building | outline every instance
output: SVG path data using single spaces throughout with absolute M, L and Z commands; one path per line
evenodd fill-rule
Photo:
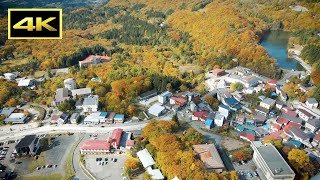
M 180 106 L 181 107 L 185 105 L 186 105 L 187 101 L 186 99 L 175 97 L 171 97 L 170 100 L 170 104 L 175 104 Z
M 285 103 L 282 101 L 276 101 L 276 107 L 279 111 L 280 110 L 284 107 Z
M 112 141 L 112 144 L 111 144 L 113 148 L 118 149 L 120 148 L 120 144 L 123 131 L 122 129 L 118 128 L 116 128 L 112 133 L 111 137 Z
M 267 83 L 269 85 L 275 87 L 277 86 L 278 81 L 276 80 L 270 79 L 272 80 L 268 80 Z
M 36 85 L 36 81 L 34 79 L 24 78 L 22 79 L 20 79 L 19 83 L 18 81 L 18 86 L 21 87 L 32 87 Z
M 266 120 L 266 116 L 264 114 L 258 113 L 253 117 L 253 119 L 255 126 L 262 126 Z
M 97 112 L 98 110 L 98 106 L 99 102 L 98 99 L 98 95 L 91 95 L 85 98 L 84 99 L 82 106 L 83 110 L 83 112 L 89 112 L 89 113 L 93 112 Z
M 69 99 L 70 97 L 69 98 L 69 93 L 68 89 L 64 88 L 58 88 L 56 91 L 56 95 L 54 97 L 52 101 L 52 105 L 55 106 L 57 106 L 64 102 L 64 101 Z
M 105 123 L 108 115 L 108 112 L 101 112 L 99 116 L 100 123 Z
M 199 156 L 201 161 L 205 164 L 205 166 L 208 170 L 213 171 L 217 173 L 221 173 L 222 172 L 226 169 L 218 151 L 214 144 L 201 144 L 199 145 L 193 145 L 194 152 Z
M 275 106 L 276 100 L 270 98 L 266 98 L 264 99 L 260 102 L 260 106 L 266 109 L 270 110 L 271 109 Z
M 255 87 L 255 86 L 259 85 L 261 80 L 255 76 L 249 75 L 251 76 L 247 76 L 241 79 L 241 83 L 247 88 L 251 87 Z
M 227 106 L 223 104 L 221 104 L 218 109 L 218 113 L 224 116 L 226 120 L 227 119 L 229 115 L 229 111 L 231 109 Z
M 216 69 L 209 71 L 209 74 L 215 77 L 223 76 L 225 74 L 225 70 L 221 69 Z
M 55 114 L 53 115 L 52 115 L 50 120 L 50 124 L 57 124 L 58 122 L 58 118 L 59 120 L 60 115 Z
M 86 116 L 83 122 L 83 124 L 89 124 L 87 125 L 94 124 L 99 124 L 100 122 L 100 112 L 96 112 L 92 113 L 90 115 Z
M 8 123 L 15 124 L 23 124 L 27 122 L 27 116 L 26 118 L 25 113 L 12 113 L 4 120 L 5 124 L 10 124 Z
M 60 115 L 58 121 L 57 119 L 57 123 L 61 125 L 62 124 L 66 124 L 68 122 L 69 118 L 69 114 L 64 112 L 65 113 L 63 113 Z
M 78 123 L 80 118 L 80 114 L 78 113 L 73 113 L 70 118 L 70 122 L 73 124 L 77 124 Z
M 215 125 L 220 127 L 223 126 L 224 119 L 225 119 L 224 115 L 218 114 L 216 114 L 214 119 L 214 123 Z
M 3 74 L 5 79 L 8 80 L 12 80 L 16 79 L 17 75 L 18 74 L 12 73 L 5 73 Z
M 231 110 L 236 111 L 240 110 L 241 109 L 241 105 L 240 105 L 239 101 L 238 101 L 233 97 L 229 97 L 231 98 L 226 98 L 221 102 L 225 102 L 223 103 L 228 106 Z
M 111 59 L 111 57 L 107 56 L 91 55 L 90 54 L 87 58 L 81 61 L 79 61 L 79 65 L 80 69 L 82 67 L 88 67 L 90 65 L 95 65 L 109 62 Z
M 291 128 L 287 131 L 284 132 L 290 137 L 301 142 L 305 145 L 309 147 L 311 146 L 310 141 L 310 140 L 309 136 L 305 133 L 298 127 L 293 127 Z
M 155 162 L 152 157 L 150 153 L 149 153 L 147 149 L 140 150 L 142 151 L 137 152 L 137 155 L 143 166 L 147 171 L 151 178 L 151 179 L 160 180 L 164 179 L 164 177 L 159 169 L 153 169 L 155 165 Z
M 310 131 L 314 133 L 315 132 L 320 128 L 320 120 L 318 119 L 312 119 L 308 121 L 307 121 L 305 125 L 305 128 L 309 129 Z
M 317 108 L 318 107 L 318 103 L 316 99 L 314 98 L 308 98 L 305 103 L 309 108 Z
M 244 132 L 240 132 L 240 138 L 246 140 L 246 141 L 250 141 L 251 142 L 255 140 L 255 135 L 247 132 L 242 131 Z
M 16 108 L 12 107 L 5 107 L 7 108 L 3 108 L 0 112 L 0 115 L 7 117 L 8 117 L 14 112 Z
M 207 115 L 210 113 L 207 111 L 196 111 L 198 112 L 193 112 L 192 117 L 191 115 L 191 120 L 201 121 L 205 121 L 207 119 Z
M 157 117 L 160 116 L 165 113 L 165 107 L 164 107 L 157 103 L 153 104 L 148 110 L 148 113 Z
M 64 82 L 64 88 L 65 88 L 71 91 L 72 90 L 76 89 L 77 87 L 76 88 L 76 83 L 74 79 L 72 78 L 67 78 L 69 79 L 65 79 Z
M 74 99 L 76 99 L 77 96 L 84 97 L 90 96 L 92 93 L 92 92 L 91 88 L 82 88 L 78 89 L 75 89 L 71 90 L 71 93 Z
M 90 139 L 85 141 L 80 145 L 80 153 L 83 154 L 105 154 L 110 152 L 111 148 L 111 143 L 107 140 L 94 140 Z
M 165 92 L 161 93 L 163 94 L 158 95 L 158 99 L 159 103 L 164 104 L 168 102 L 170 97 L 174 96 L 173 95 L 171 92 L 167 91 Z
M 267 109 L 261 106 L 257 106 L 255 109 L 256 112 L 260 114 L 264 114 L 262 115 L 267 116 L 269 112 L 269 109 Z
M 211 119 L 207 119 L 205 122 L 205 126 L 207 129 L 211 129 L 214 125 L 214 121 Z
M 117 113 L 111 112 L 109 113 L 108 114 L 108 115 L 106 119 L 106 123 L 111 124 L 114 122 L 114 118 L 116 114 Z
M 256 170 L 261 179 L 274 180 L 279 179 L 294 180 L 295 176 L 294 172 L 290 167 L 285 160 L 278 151 L 272 144 L 263 144 L 259 141 L 255 141 L 251 143 L 251 146 L 254 152 L 253 155 L 253 160 L 256 166 L 257 166 L 257 170 Z
M 296 114 L 297 113 L 299 117 L 305 121 L 309 121 L 309 120 L 314 118 L 316 117 L 305 109 L 301 108 L 299 108 L 296 110 Z
M 236 119 L 236 123 L 238 124 L 242 124 L 240 125 L 244 124 L 244 122 L 246 118 L 243 114 L 237 114 Z
M 39 138 L 35 135 L 27 135 L 18 142 L 15 147 L 15 150 L 18 156 L 30 155 L 34 155 L 36 154 L 38 149 L 39 149 Z
M 114 123 L 123 123 L 124 121 L 124 114 L 116 114 L 114 117 Z
M 141 100 L 146 100 L 153 97 L 157 95 L 157 90 L 153 89 L 153 90 L 148 91 L 144 93 L 140 94 L 138 98 Z

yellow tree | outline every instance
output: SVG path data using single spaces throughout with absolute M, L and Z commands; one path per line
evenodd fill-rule
M 307 156 L 303 150 L 296 149 L 292 149 L 288 154 L 288 158 L 290 163 L 292 164 L 295 169 L 299 170 L 303 168 L 307 165 L 309 164 L 310 160 L 308 156 Z

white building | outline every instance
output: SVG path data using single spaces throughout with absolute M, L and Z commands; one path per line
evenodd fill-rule
M 153 104 L 148 110 L 149 114 L 151 114 L 158 117 L 158 116 L 162 115 L 165 111 L 165 107 L 164 107 L 157 103 Z
M 24 79 L 20 79 L 18 82 L 18 86 L 21 87 L 31 87 L 36 85 L 36 83 L 34 79 L 30 79 L 26 78 Z
M 67 78 L 69 79 L 65 79 L 64 82 L 64 87 L 71 91 L 72 90 L 76 89 L 76 83 L 74 79 L 72 78 Z
M 305 104 L 310 108 L 317 108 L 318 107 L 318 103 L 316 99 L 314 98 L 309 98 L 307 99 Z
M 85 118 L 83 122 L 83 124 L 99 124 L 100 122 L 100 112 L 94 112 L 96 113 L 92 113 L 86 117 Z
M 218 113 L 224 116 L 225 118 L 226 119 L 227 119 L 229 115 L 229 110 L 231 109 L 227 106 L 223 104 L 222 104 L 219 106 Z
M 320 128 L 320 120 L 318 119 L 312 119 L 308 121 L 307 121 L 305 125 L 306 128 L 310 130 L 310 131 L 314 133 L 315 132 Z
M 73 97 L 76 98 L 76 96 L 86 97 L 92 94 L 91 88 L 79 88 L 81 89 L 77 89 L 71 90 L 71 92 Z
M 168 102 L 169 98 L 173 96 L 173 94 L 171 92 L 167 91 L 165 92 L 161 93 L 163 94 L 158 95 L 158 101 L 162 104 L 164 104 Z
M 80 114 L 78 113 L 73 113 L 70 118 L 70 122 L 73 124 L 77 124 L 80 118 Z
M 16 74 L 12 73 L 4 73 L 4 78 L 7 80 L 13 80 L 18 76 Z
M 155 164 L 155 162 L 150 153 L 149 153 L 147 149 L 144 149 L 138 152 L 137 151 L 137 155 L 143 166 L 146 169 L 148 173 L 151 177 L 151 179 L 160 180 L 164 179 L 164 177 L 159 169 L 153 169 Z
M 83 112 L 97 112 L 98 110 L 98 106 L 99 102 L 98 99 L 98 95 L 91 95 L 85 98 L 84 99 L 82 106 L 83 110 Z
M 303 108 L 298 108 L 296 111 L 296 112 L 300 118 L 304 120 L 305 121 L 310 121 L 308 120 L 312 119 L 316 117 L 310 112 Z
M 266 109 L 270 110 L 271 109 L 275 106 L 276 100 L 270 98 L 266 98 L 264 99 L 260 102 L 260 106 Z
M 216 126 L 223 126 L 223 124 L 225 117 L 224 116 L 220 114 L 216 114 L 215 116 L 214 123 Z

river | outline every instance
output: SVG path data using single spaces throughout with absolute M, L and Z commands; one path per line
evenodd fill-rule
M 287 50 L 288 40 L 290 36 L 290 33 L 283 31 L 270 31 L 269 33 L 265 34 L 265 35 L 262 40 L 261 45 L 266 48 L 267 51 L 270 57 L 275 58 L 279 67 L 284 69 L 293 70 L 291 69 L 298 70 L 304 70 L 304 69 L 297 60 L 296 60 L 292 58 L 288 58 Z

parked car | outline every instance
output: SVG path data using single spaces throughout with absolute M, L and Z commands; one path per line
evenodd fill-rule
M 102 167 L 104 164 L 104 162 L 102 162 Z
M 257 178 L 258 175 L 256 171 L 253 171 L 254 176 L 256 176 Z
M 38 170 L 39 170 L 42 168 L 40 167 L 35 168 Z
M 99 158 L 96 158 L 96 161 L 99 161 Z
M 51 168 L 53 166 L 51 165 L 47 165 L 46 168 Z
M 118 160 L 115 158 L 114 157 L 113 162 L 116 162 Z
M 108 158 L 106 156 L 105 161 L 108 161 Z
M 59 165 L 54 165 L 54 169 L 55 168 Z
M 253 176 L 251 172 L 249 171 L 247 174 L 248 177 L 252 178 Z

